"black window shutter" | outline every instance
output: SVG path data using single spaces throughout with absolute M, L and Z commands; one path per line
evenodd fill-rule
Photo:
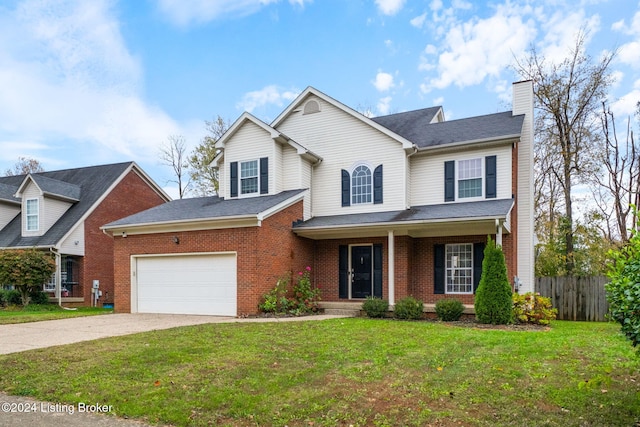
M 339 298 L 344 299 L 348 298 L 348 281 L 349 277 L 348 254 L 348 245 L 340 245 L 339 248 Z
M 455 161 L 446 161 L 444 165 L 445 167 L 445 202 L 455 201 Z
M 497 198 L 497 160 L 495 155 L 493 156 L 487 156 L 485 159 L 485 175 L 486 198 Z
M 382 275 L 383 271 L 383 250 L 382 244 L 374 244 L 373 247 L 373 296 L 375 297 L 382 298 L 382 285 L 383 279 Z
M 441 244 L 435 244 L 434 247 L 434 294 L 445 294 L 445 245 Z
M 230 165 L 230 192 L 231 192 L 230 196 L 233 197 L 237 197 L 238 195 L 238 162 L 231 162 Z
M 350 206 L 350 173 L 343 169 L 341 172 L 342 200 L 342 207 Z
M 268 157 L 263 157 L 265 158 L 260 158 L 260 194 L 268 194 L 269 191 L 268 186 L 268 179 L 269 175 L 268 168 Z
M 484 253 L 485 243 L 474 243 L 473 248 L 473 274 L 474 294 L 475 294 L 481 278 L 482 270 L 482 265 L 484 257 Z
M 383 165 L 379 165 L 374 171 L 373 178 L 373 192 L 374 204 L 379 204 L 383 203 Z

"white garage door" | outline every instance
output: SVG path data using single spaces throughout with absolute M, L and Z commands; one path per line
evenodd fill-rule
M 228 315 L 235 316 L 237 311 L 236 253 L 219 254 L 166 256 L 136 257 L 136 278 L 137 288 L 132 297 L 137 296 L 137 312 L 144 313 L 196 314 L 209 315 Z

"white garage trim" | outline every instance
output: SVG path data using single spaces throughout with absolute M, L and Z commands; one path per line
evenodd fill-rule
M 213 252 L 211 253 L 149 254 L 131 256 L 131 312 L 152 313 L 216 315 L 237 316 L 237 252 Z

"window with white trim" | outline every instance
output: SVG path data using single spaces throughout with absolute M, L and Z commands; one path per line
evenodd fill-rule
M 372 202 L 372 174 L 370 168 L 364 165 L 359 165 L 353 171 L 351 177 L 352 184 L 351 186 L 352 204 L 363 204 Z
M 242 162 L 240 164 L 240 194 L 248 194 L 257 193 L 259 189 L 259 168 L 257 159 L 252 161 Z
M 464 244 L 450 244 L 446 245 L 445 253 L 446 269 L 446 294 L 473 294 L 473 244 Z
M 477 159 L 462 160 L 458 161 L 458 198 L 465 198 L 482 197 L 483 193 L 482 192 L 482 158 L 475 158 Z
M 26 199 L 26 231 L 38 231 L 39 227 L 39 199 Z

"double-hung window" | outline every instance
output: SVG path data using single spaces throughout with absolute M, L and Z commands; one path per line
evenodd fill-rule
M 240 165 L 240 188 L 241 194 L 248 194 L 257 193 L 259 189 L 258 187 L 259 177 L 258 160 L 251 160 L 253 161 L 241 162 Z
M 39 227 L 39 199 L 26 199 L 26 231 L 38 231 Z
M 482 197 L 483 193 L 482 191 L 483 183 L 482 159 L 477 157 L 476 159 L 462 160 L 458 161 L 458 199 L 466 198 Z
M 446 278 L 446 293 L 455 294 L 472 294 L 474 286 L 473 281 L 473 244 L 450 244 L 446 246 L 445 258 Z

